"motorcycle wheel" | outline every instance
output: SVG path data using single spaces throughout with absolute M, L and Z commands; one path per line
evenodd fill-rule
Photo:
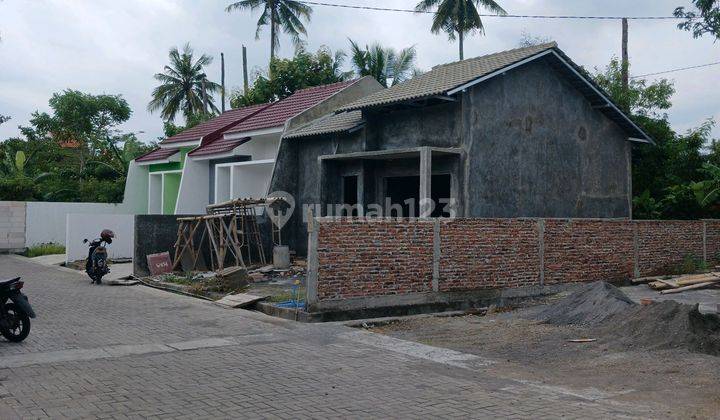
M 24 311 L 14 304 L 10 303 L 2 307 L 4 321 L 7 325 L 0 326 L 0 334 L 8 340 L 12 342 L 18 343 L 24 340 L 28 335 L 30 331 L 30 318 Z

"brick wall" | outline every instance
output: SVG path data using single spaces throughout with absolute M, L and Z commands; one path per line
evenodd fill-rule
M 625 279 L 632 276 L 634 267 L 633 252 L 633 231 L 632 224 L 626 221 L 574 220 L 558 220 L 553 219 L 544 221 L 544 284 L 552 284 L 604 280 L 609 281 Z
M 456 219 L 440 223 L 440 248 L 439 277 L 442 281 L 438 282 L 439 291 L 445 291 L 513 287 L 539 284 L 540 275 L 538 230 L 536 221 L 519 219 Z
M 387 220 L 353 221 L 348 219 L 330 223 L 319 224 L 317 253 L 318 257 L 318 277 L 322 279 L 316 286 L 319 300 L 372 296 L 393 295 L 431 291 L 433 272 L 433 221 L 391 221 Z
M 705 221 L 706 239 L 706 255 L 708 264 L 712 267 L 720 264 L 720 221 L 716 220 Z
M 18 250 L 25 247 L 26 215 L 26 206 L 25 202 L 0 201 L 0 250 Z
M 320 301 L 433 292 L 449 292 L 581 282 L 624 280 L 638 274 L 642 276 L 669 273 L 679 266 L 688 254 L 701 261 L 706 255 L 708 264 L 720 263 L 720 221 L 639 221 L 583 219 L 453 219 L 357 220 L 322 218 L 316 220 L 317 234 L 309 246 L 316 251 L 317 260 L 308 276 L 314 287 L 307 288 L 318 292 L 308 300 Z
M 702 261 L 703 256 L 703 221 L 634 221 L 637 230 L 638 262 L 638 268 L 640 276 L 658 275 L 670 272 L 672 268 L 681 264 L 684 258 L 689 255 Z

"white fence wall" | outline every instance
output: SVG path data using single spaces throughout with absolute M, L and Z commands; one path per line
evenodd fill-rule
M 85 259 L 88 251 L 88 245 L 83 243 L 83 239 L 91 240 L 99 237 L 100 232 L 104 229 L 110 229 L 117 235 L 112 244 L 108 246 L 108 252 L 109 258 L 132 258 L 134 251 L 134 215 L 82 214 L 67 214 L 67 231 L 65 243 L 66 247 L 66 258 L 68 262 Z
M 26 246 L 25 234 L 26 210 L 26 206 L 25 202 L 20 202 L 0 201 L 0 250 L 9 251 L 20 250 Z
M 25 246 L 31 246 L 43 243 L 51 243 L 66 244 L 67 223 L 67 215 L 74 214 L 106 215 L 111 214 L 123 214 L 127 212 L 122 204 L 86 203 L 42 202 L 27 202 L 27 207 L 25 241 Z M 93 238 L 99 236 L 100 230 L 94 232 L 89 229 L 85 229 L 81 224 L 75 228 L 79 229 L 78 235 Z

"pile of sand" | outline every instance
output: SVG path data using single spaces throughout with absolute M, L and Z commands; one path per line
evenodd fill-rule
M 684 305 L 673 301 L 656 302 L 646 306 L 637 305 L 617 288 L 604 282 L 597 282 L 585 285 L 564 299 L 540 312 L 535 318 L 546 323 L 556 325 L 577 325 L 590 327 L 589 334 L 600 342 L 628 349 L 638 348 L 649 349 L 669 349 L 680 348 L 713 355 L 720 355 L 720 318 L 716 315 L 705 315 L 700 313 L 697 306 Z
M 616 287 L 604 282 L 595 282 L 583 286 L 559 302 L 550 306 L 537 315 L 536 319 L 554 325 L 578 325 L 591 326 L 598 325 L 608 318 L 637 305 Z
M 698 310 L 698 306 L 685 305 L 672 301 L 664 301 L 645 306 L 638 306 L 610 317 L 596 329 L 597 335 L 603 337 L 605 342 L 618 345 L 628 349 L 636 348 L 653 349 L 672 349 L 677 348 L 686 349 L 690 351 L 715 355 L 720 355 L 720 316 L 709 314 L 701 314 Z

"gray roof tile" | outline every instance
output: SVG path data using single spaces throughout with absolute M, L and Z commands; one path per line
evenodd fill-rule
M 437 66 L 428 72 L 407 81 L 370 95 L 342 107 L 340 111 L 356 110 L 443 94 L 455 88 L 547 50 L 557 48 L 557 44 L 554 42 L 506 51 L 466 60 Z
M 327 116 L 314 120 L 309 123 L 299 127 L 285 134 L 283 138 L 294 138 L 303 137 L 340 132 L 349 130 L 358 126 L 364 122 L 361 111 L 350 111 Z

